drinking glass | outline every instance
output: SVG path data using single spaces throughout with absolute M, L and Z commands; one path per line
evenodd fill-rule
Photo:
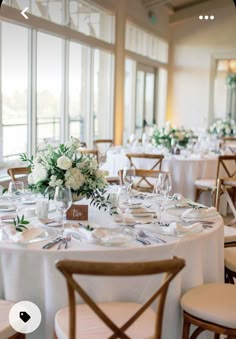
M 169 182 L 169 178 L 167 173 L 159 173 L 156 181 L 154 185 L 153 193 L 155 193 L 154 200 L 158 207 L 159 211 L 159 221 L 161 221 L 163 205 L 167 197 L 168 193 L 170 190 Z
M 16 213 L 18 216 L 19 206 L 22 201 L 24 194 L 24 182 L 22 181 L 13 181 L 9 183 L 8 191 L 8 195 L 7 196 L 11 204 L 15 209 Z
M 69 187 L 61 187 L 57 186 L 55 189 L 54 200 L 56 207 L 57 211 L 61 214 L 62 218 L 62 232 L 60 233 L 64 233 L 64 228 L 66 220 L 66 214 L 67 210 L 71 207 L 72 203 L 72 197 L 71 188 Z
M 123 181 L 126 188 L 127 192 L 130 192 L 133 184 L 135 180 L 136 174 L 136 172 L 134 168 L 125 168 L 123 171 Z

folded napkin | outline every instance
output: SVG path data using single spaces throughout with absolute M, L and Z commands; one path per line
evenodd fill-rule
M 17 232 L 14 226 L 15 225 L 6 225 L 2 227 L 0 236 L 1 240 L 11 240 L 15 242 L 23 242 L 31 240 L 37 237 L 43 233 L 44 231 L 43 229 L 34 227 L 29 228 L 22 232 Z M 29 227 L 29 225 L 26 226 Z
M 208 208 L 202 208 L 194 209 L 196 208 L 191 208 L 187 210 L 182 214 L 182 218 L 192 218 L 190 219 L 199 218 L 205 218 L 212 217 L 218 215 L 216 208 L 212 207 Z
M 179 223 L 175 222 L 174 222 L 170 224 L 169 227 L 172 233 L 182 234 L 195 233 L 202 231 L 202 224 L 200 223 L 195 223 L 189 226 L 185 226 Z

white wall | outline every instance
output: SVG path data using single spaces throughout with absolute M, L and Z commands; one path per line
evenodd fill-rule
M 167 118 L 171 119 L 176 126 L 183 125 L 188 128 L 195 127 L 200 127 L 208 123 L 210 85 L 211 63 L 211 57 L 221 54 L 234 53 L 236 58 L 236 12 L 234 4 L 221 9 L 211 11 L 211 13 L 202 13 L 205 14 L 211 14 L 215 16 L 215 20 L 201 21 L 196 16 L 176 24 L 171 27 L 170 75 L 168 93 L 168 113 Z

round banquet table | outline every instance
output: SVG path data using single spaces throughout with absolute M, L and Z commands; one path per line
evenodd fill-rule
M 162 164 L 162 170 L 170 172 L 172 176 L 172 188 L 171 192 L 174 193 L 178 192 L 187 198 L 194 200 L 195 198 L 195 191 L 194 182 L 198 179 L 213 178 L 216 176 L 218 157 L 219 156 L 214 154 L 208 155 L 197 155 L 193 154 L 188 156 L 180 155 L 165 155 Z M 107 151 L 107 161 L 101 168 L 109 172 L 109 176 L 117 176 L 118 170 L 129 166 L 129 161 L 125 154 L 127 152 L 123 149 L 119 149 L 117 152 L 116 149 Z M 138 168 L 150 169 L 154 163 L 154 161 L 149 159 L 135 159 L 134 164 Z M 208 205 L 213 204 L 210 195 L 205 194 L 205 197 L 201 196 L 201 202 Z M 137 152 L 129 152 L 132 153 L 139 153 Z
M 134 240 L 121 247 L 107 246 L 84 242 L 72 239 L 67 250 L 56 250 L 56 246 L 49 250 L 41 249 L 45 242 L 23 245 L 7 243 L 0 240 L 0 298 L 16 302 L 26 300 L 34 302 L 40 308 L 42 315 L 42 322 L 39 328 L 33 333 L 27 335 L 27 339 L 51 339 L 53 335 L 54 316 L 57 310 L 68 304 L 66 283 L 63 276 L 55 267 L 56 261 L 66 258 L 93 261 L 137 262 L 169 258 L 175 255 L 186 259 L 186 267 L 175 277 L 170 286 L 166 301 L 163 326 L 163 339 L 180 339 L 182 330 L 182 314 L 179 303 L 180 296 L 191 287 L 204 283 L 215 282 L 223 282 L 224 259 L 223 254 L 223 219 L 219 216 L 209 219 L 214 221 L 213 227 L 205 229 L 202 232 L 181 237 L 158 234 L 167 243 L 155 243 L 146 247 Z M 126 300 L 144 302 L 159 281 L 159 276 L 149 276 L 139 278 L 118 278 L 115 282 L 112 278 L 98 277 L 94 278 L 80 277 L 88 287 L 88 292 L 98 301 Z M 94 222 L 107 227 L 112 221 L 112 217 L 106 212 L 102 212 L 89 205 L 89 222 Z M 70 221 L 67 226 L 74 222 Z M 212 338 L 210 333 L 207 337 Z M 81 302 L 79 296 L 77 301 Z M 198 338 L 205 338 L 205 335 Z

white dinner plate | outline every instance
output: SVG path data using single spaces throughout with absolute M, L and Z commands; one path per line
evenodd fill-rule
M 58 231 L 54 229 L 47 229 L 43 228 L 43 232 L 38 236 L 32 239 L 28 240 L 24 240 L 16 242 L 14 240 L 13 242 L 17 244 L 26 244 L 39 242 L 48 240 L 52 238 L 56 238 L 58 234 Z

